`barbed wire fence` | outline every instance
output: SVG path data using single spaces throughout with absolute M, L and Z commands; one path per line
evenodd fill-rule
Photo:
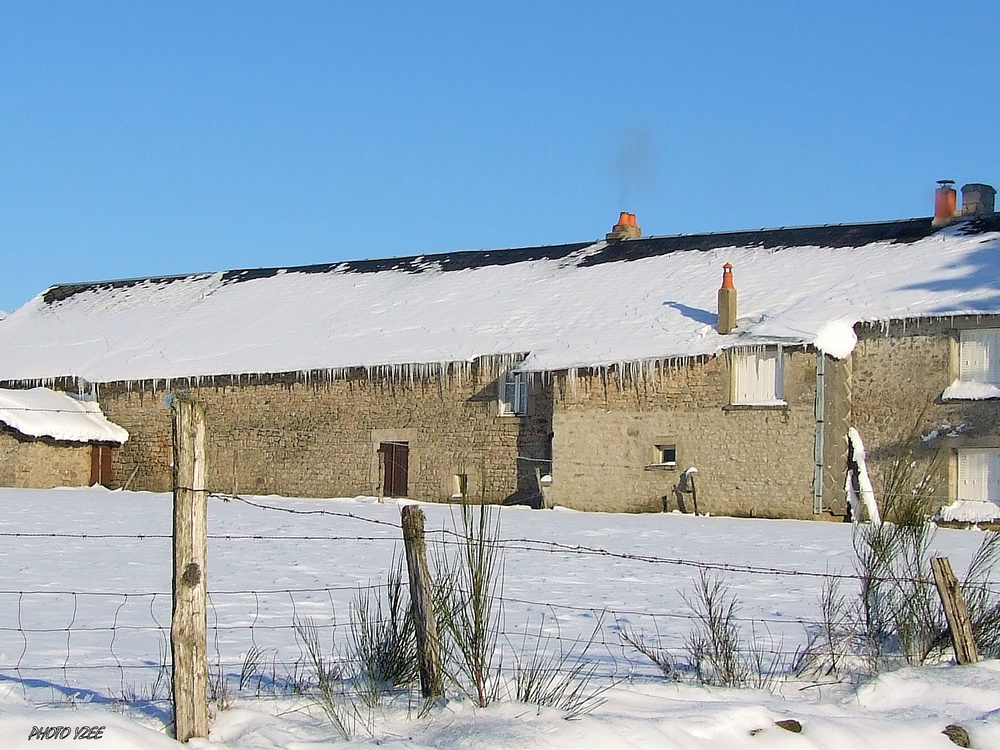
M 86 702 L 138 705 L 165 715 L 169 714 L 169 651 L 171 595 L 169 591 L 30 590 L 0 589 L 0 680 L 14 685 L 25 699 L 38 704 Z M 311 622 L 345 675 L 356 670 L 344 646 L 350 630 L 350 600 L 363 593 L 383 594 L 388 583 L 336 586 L 209 589 L 208 635 L 211 690 L 215 698 L 288 696 L 307 690 L 307 658 L 296 624 Z M 688 646 L 687 635 L 700 616 L 687 607 L 669 611 L 607 605 L 599 601 L 577 604 L 501 594 L 496 602 L 505 615 L 499 633 L 499 647 L 509 654 L 534 653 L 543 648 L 559 654 L 586 650 L 604 679 L 658 677 L 658 668 L 627 643 L 622 634 L 640 634 L 660 649 L 680 656 Z M 504 554 L 563 556 L 624 561 L 642 566 L 668 566 L 712 574 L 788 579 L 795 578 L 860 585 L 862 578 L 858 573 L 783 569 L 621 552 L 604 548 L 522 537 L 501 537 L 495 542 Z M 208 534 L 211 544 L 267 542 L 362 542 L 401 547 L 400 524 L 351 512 L 296 508 L 239 496 L 211 493 L 216 501 L 242 504 L 263 512 L 296 516 L 325 516 L 379 529 L 383 534 L 231 534 Z M 733 616 L 733 623 L 770 636 L 764 649 L 788 666 L 802 654 L 810 634 L 825 626 L 819 617 Z M 58 543 L 60 539 L 150 541 L 171 538 L 164 534 L 121 534 L 0 532 L 0 536 Z M 460 530 L 441 528 L 428 530 L 429 543 L 445 553 L 462 548 L 466 541 Z M 911 579 L 914 584 L 934 585 L 931 579 Z M 1000 582 L 988 581 L 990 589 L 1000 590 Z M 845 644 L 841 656 L 850 656 Z

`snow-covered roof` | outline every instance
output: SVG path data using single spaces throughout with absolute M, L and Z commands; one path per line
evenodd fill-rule
M 26 390 L 16 390 L 0 389 L 0 422 L 27 436 L 36 437 L 48 437 L 61 441 L 84 442 L 107 442 L 124 443 L 130 436 L 125 429 L 111 422 L 103 415 L 97 402 L 77 400 L 63 393 L 45 388 L 33 388 Z
M 0 327 L 0 382 L 75 376 L 94 382 L 468 361 L 484 355 L 525 354 L 524 369 L 541 371 L 713 354 L 731 346 L 763 343 L 820 344 L 839 357 L 851 351 L 850 328 L 854 322 L 1000 312 L 1000 218 L 996 215 L 933 231 L 929 218 L 880 223 L 651 238 L 498 251 L 480 251 L 281 269 L 264 269 L 56 286 L 8 316 Z M 739 296 L 739 327 L 729 336 L 716 333 L 717 294 L 724 262 L 732 263 Z

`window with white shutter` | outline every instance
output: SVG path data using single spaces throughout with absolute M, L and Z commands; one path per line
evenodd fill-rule
M 784 405 L 782 353 L 780 348 L 768 350 L 732 352 L 733 403 L 737 405 L 754 405 L 763 406 Z
M 1000 503 L 1000 449 L 963 449 L 958 451 L 958 500 Z

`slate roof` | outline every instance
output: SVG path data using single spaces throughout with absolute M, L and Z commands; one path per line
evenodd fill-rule
M 704 251 L 731 246 L 774 248 L 795 246 L 839 247 L 858 247 L 879 241 L 912 242 L 933 234 L 930 217 L 896 221 L 797 227 L 650 237 L 614 243 L 586 257 L 578 265 L 589 266 L 612 262 L 633 260 L 683 251 Z M 595 243 L 585 242 L 498 250 L 477 250 L 285 267 L 231 270 L 222 273 L 224 282 L 229 283 L 269 278 L 284 272 L 311 274 L 338 273 L 377 273 L 387 271 L 418 273 L 434 270 L 447 272 L 541 260 L 561 260 Z M 146 282 L 163 283 L 203 276 L 208 274 L 186 274 L 54 285 L 43 293 L 43 299 L 48 303 L 59 302 L 83 291 L 121 289 Z M 1000 230 L 1000 218 L 991 217 L 969 227 L 969 231 L 980 232 L 989 226 Z

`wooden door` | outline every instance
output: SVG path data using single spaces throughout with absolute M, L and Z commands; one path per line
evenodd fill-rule
M 111 445 L 92 444 L 91 478 L 90 482 L 91 486 L 99 484 L 109 488 L 112 476 Z
M 408 444 L 404 442 L 387 442 L 380 444 L 380 451 L 383 455 L 383 495 L 391 497 L 406 497 L 408 492 Z

